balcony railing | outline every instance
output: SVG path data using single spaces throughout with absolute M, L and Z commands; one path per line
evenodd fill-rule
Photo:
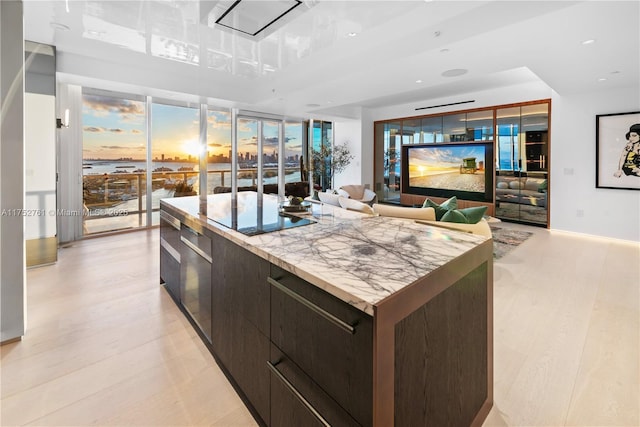
M 146 226 L 146 186 L 147 172 L 121 173 L 87 175 L 83 175 L 84 230 L 85 234 Z M 174 196 L 176 185 L 181 182 L 191 184 L 195 192 L 199 195 L 199 171 L 163 171 L 151 173 L 152 191 L 152 225 L 157 225 L 160 199 Z M 231 169 L 207 170 L 207 194 L 212 194 L 215 187 L 231 185 Z M 256 185 L 258 178 L 257 169 L 238 169 L 238 186 L 247 186 Z M 277 183 L 278 168 L 263 168 L 263 183 Z M 299 168 L 285 168 L 285 182 L 300 181 Z

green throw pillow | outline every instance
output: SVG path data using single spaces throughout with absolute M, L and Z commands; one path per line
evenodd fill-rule
M 547 186 L 548 184 L 546 179 L 539 184 L 538 188 L 538 192 L 546 192 L 547 190 Z
M 457 210 L 451 210 L 445 213 L 440 221 L 445 222 L 462 223 L 475 224 L 479 222 L 484 216 L 486 212 L 487 208 L 486 206 L 479 206 L 475 207 L 471 207 Z
M 433 207 L 435 211 L 436 219 L 438 221 L 442 220 L 443 215 L 449 211 L 457 209 L 457 200 L 456 196 L 453 196 L 441 204 L 437 203 L 428 198 L 424 201 L 423 208 L 429 207 Z
M 445 213 L 442 217 L 440 221 L 442 222 L 463 223 L 468 223 L 468 221 L 465 215 L 459 210 L 450 210 Z

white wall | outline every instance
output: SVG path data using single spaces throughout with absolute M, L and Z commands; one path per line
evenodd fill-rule
M 350 120 L 348 121 L 337 121 L 333 122 L 335 139 L 334 144 L 338 145 L 346 143 L 350 151 L 354 158 L 345 170 L 335 175 L 333 184 L 334 188 L 338 188 L 343 185 L 358 184 L 362 183 L 362 175 L 361 171 L 363 163 L 361 159 L 362 142 L 361 131 L 361 120 Z
M 374 109 L 370 112 L 372 121 L 400 118 L 433 114 L 477 108 L 489 107 L 497 105 L 552 98 L 552 91 L 547 85 L 542 82 L 531 83 L 495 88 L 490 90 L 453 96 L 445 98 L 432 99 L 412 103 Z M 441 107 L 415 111 L 416 108 L 449 103 L 461 102 L 474 99 L 474 102 L 446 107 Z M 373 128 L 373 121 L 370 126 Z
M 413 103 L 367 110 L 363 110 L 361 128 L 361 152 L 362 156 L 361 183 L 373 183 L 373 121 L 415 116 L 545 99 L 552 99 L 550 139 L 550 228 L 560 230 L 631 241 L 640 242 L 640 191 L 601 189 L 595 189 L 595 115 L 600 114 L 640 111 L 640 87 L 620 89 L 601 89 L 591 93 L 563 96 L 556 93 L 544 83 L 540 82 L 519 85 Z M 475 99 L 474 103 L 416 111 L 417 107 L 455 102 Z M 340 127 L 336 127 L 336 140 L 341 141 Z
M 552 178 L 550 185 L 551 228 L 619 239 L 640 242 L 640 191 L 596 188 L 596 148 L 595 115 L 640 111 L 639 88 L 626 88 L 624 89 L 595 91 L 591 93 L 564 96 L 556 95 L 552 98 L 551 139 L 551 152 L 550 161 Z
M 54 213 L 56 209 L 56 157 L 55 96 L 31 93 L 25 93 L 25 185 L 26 191 L 25 208 L 38 214 L 25 217 L 25 240 L 52 237 L 56 235 L 56 217 Z

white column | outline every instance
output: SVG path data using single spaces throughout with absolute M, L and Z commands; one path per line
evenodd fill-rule
M 285 151 L 284 128 L 284 121 L 278 121 L 278 140 L 279 144 L 278 153 L 278 194 L 282 199 L 285 195 L 285 161 L 286 155 Z
M 256 120 L 257 126 L 256 125 L 257 131 L 257 178 L 256 182 L 258 195 L 263 195 L 263 184 L 264 168 L 263 137 L 264 133 L 263 130 L 264 124 L 263 120 Z
M 24 149 L 24 67 L 23 8 L 22 1 L 0 1 L 0 98 L 2 107 L 0 117 L 0 209 L 3 213 L 0 217 L 0 342 L 17 339 L 26 333 L 26 298 L 25 287 L 26 265 L 24 235 L 24 218 L 19 211 L 24 208 Z
M 153 121 L 152 110 L 153 100 L 151 96 L 146 96 L 145 101 L 146 108 L 145 121 L 146 147 L 146 180 L 145 184 L 147 197 L 145 205 L 146 213 L 146 227 L 153 225 L 153 188 L 152 184 L 153 180 L 152 153 L 152 119 Z
M 57 117 L 63 117 L 64 111 L 69 108 L 69 127 L 57 129 L 58 145 L 58 211 L 65 213 L 78 213 L 83 212 L 83 187 L 82 164 L 82 87 L 74 85 L 59 84 L 57 91 Z M 62 214 L 57 216 L 58 242 L 68 242 L 81 239 L 83 235 L 83 215 Z
M 199 177 L 199 213 L 206 215 L 207 213 L 208 174 L 207 141 L 208 115 L 208 108 L 207 104 L 200 104 L 199 137 L 199 171 L 200 169 Z
M 231 204 L 232 214 L 232 228 L 237 227 L 237 190 L 238 182 L 237 178 L 238 172 L 237 151 L 238 147 L 237 134 L 238 123 L 237 125 L 238 115 L 238 108 L 232 108 L 231 111 L 231 181 L 231 196 L 232 200 Z

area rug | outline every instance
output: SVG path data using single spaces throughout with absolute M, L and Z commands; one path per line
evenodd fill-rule
M 494 259 L 499 259 L 517 247 L 534 234 L 532 232 L 522 231 L 503 228 L 499 227 L 491 226 L 491 228 L 494 244 Z

